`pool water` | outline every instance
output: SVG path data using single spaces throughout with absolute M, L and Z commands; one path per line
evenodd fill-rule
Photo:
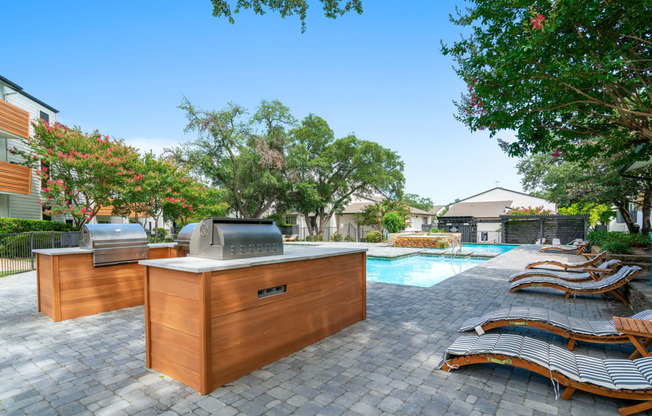
M 502 254 L 507 252 L 519 246 L 517 245 L 491 244 L 469 244 L 465 243 L 463 246 L 463 251 L 481 252 L 498 253 Z
M 368 281 L 417 286 L 425 287 L 429 287 L 445 280 L 470 268 L 483 263 L 486 260 L 469 258 L 454 258 L 439 256 L 413 256 L 394 260 L 383 260 L 371 258 L 367 259 L 366 267 L 367 277 Z

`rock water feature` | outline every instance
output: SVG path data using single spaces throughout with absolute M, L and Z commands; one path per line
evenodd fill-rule
M 397 234 L 389 234 L 389 243 L 396 247 L 424 248 L 441 249 L 447 249 L 455 247 L 461 247 L 461 233 L 446 233 L 428 234 L 401 233 Z

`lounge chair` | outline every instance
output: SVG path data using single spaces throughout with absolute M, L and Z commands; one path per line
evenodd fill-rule
M 541 248 L 538 252 L 547 252 L 551 251 L 558 252 L 566 254 L 576 254 L 578 255 L 582 253 L 588 248 L 589 244 L 588 242 L 575 240 L 567 245 L 553 245 L 546 247 Z
M 652 409 L 652 357 L 639 358 L 634 360 L 620 359 L 602 359 L 573 353 L 561 348 L 535 339 L 513 334 L 490 334 L 481 336 L 473 335 L 460 336 L 446 351 L 441 368 L 448 371 L 467 365 L 485 363 L 514 366 L 538 373 L 566 387 L 561 397 L 567 401 L 577 389 L 595 394 L 622 399 L 643 401 L 635 405 L 619 408 L 620 415 L 629 415 Z
M 576 341 L 613 344 L 630 342 L 629 338 L 616 330 L 613 320 L 592 321 L 570 317 L 548 309 L 529 307 L 514 307 L 489 312 L 479 317 L 474 317 L 467 319 L 458 331 L 463 332 L 475 330 L 481 334 L 492 329 L 507 326 L 526 326 L 550 332 L 569 339 L 568 349 L 573 350 Z M 634 319 L 652 321 L 652 308 L 630 316 Z
M 535 287 L 540 286 L 554 288 L 566 292 L 565 297 L 567 300 L 571 295 L 586 294 L 611 293 L 628 306 L 627 300 L 617 292 L 617 289 L 625 285 L 643 270 L 637 266 L 622 266 L 618 271 L 614 271 L 613 273 L 599 281 L 571 282 L 555 278 L 540 276 L 526 278 L 513 282 L 510 286 L 509 292 L 514 292 L 529 287 Z
M 296 241 L 298 237 L 298 234 L 294 234 L 290 236 L 284 236 L 283 241 L 285 242 L 289 242 Z
M 582 273 L 574 272 L 559 272 L 542 269 L 528 269 L 524 271 L 518 272 L 510 276 L 510 282 L 514 282 L 525 278 L 537 276 L 544 276 L 569 281 L 578 282 L 592 280 L 600 280 L 605 274 L 610 273 L 622 263 L 618 260 L 609 260 L 595 267 L 586 267 Z
M 582 271 L 584 268 L 593 266 L 601 262 L 606 258 L 608 251 L 605 250 L 598 254 L 580 253 L 583 256 L 588 260 L 581 262 L 566 262 L 555 259 L 547 259 L 530 263 L 526 267 L 526 269 L 539 268 L 544 265 L 551 266 L 556 266 L 562 268 L 562 271 Z

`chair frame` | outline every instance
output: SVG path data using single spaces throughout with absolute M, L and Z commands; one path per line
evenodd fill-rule
M 652 409 L 652 390 L 615 390 L 591 384 L 576 381 L 556 372 L 537 364 L 521 359 L 499 354 L 479 354 L 473 355 L 457 356 L 449 359 L 443 364 L 442 369 L 446 371 L 467 365 L 478 364 L 489 364 L 510 365 L 516 367 L 525 369 L 555 380 L 560 384 L 566 387 L 562 395 L 562 400 L 569 400 L 575 391 L 579 390 L 594 394 L 621 399 L 641 401 L 641 403 L 629 406 L 621 407 L 618 412 L 622 415 L 630 415 Z
M 516 287 L 510 288 L 509 292 L 512 293 L 519 290 L 530 287 L 548 287 L 566 292 L 564 298 L 568 300 L 572 294 L 593 294 L 610 293 L 620 300 L 624 305 L 628 306 L 629 302 L 616 290 L 626 285 L 636 276 L 643 272 L 640 268 L 639 270 L 608 286 L 597 289 L 585 289 L 579 290 L 567 288 L 556 283 L 542 282 L 528 282 Z
M 548 259 L 534 262 L 527 265 L 525 269 L 531 269 L 543 265 L 548 265 L 560 267 L 564 272 L 568 271 L 572 271 L 575 269 L 583 269 L 592 266 L 606 258 L 608 251 L 604 251 L 598 254 L 584 253 L 580 253 L 587 261 L 579 263 L 569 263 L 554 259 Z

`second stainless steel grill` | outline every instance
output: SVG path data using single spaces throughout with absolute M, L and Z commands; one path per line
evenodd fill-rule
M 103 266 L 127 263 L 134 263 L 147 258 L 149 249 L 147 236 L 143 227 L 139 224 L 87 224 L 82 227 L 80 242 L 80 248 L 88 248 L 93 250 L 93 266 Z
M 283 254 L 283 246 L 282 235 L 279 229 L 275 224 L 273 220 L 265 219 L 208 218 L 200 222 L 186 225 L 179 233 L 176 241 L 178 246 L 186 249 L 191 257 L 196 257 L 216 259 L 230 259 L 245 258 Z

